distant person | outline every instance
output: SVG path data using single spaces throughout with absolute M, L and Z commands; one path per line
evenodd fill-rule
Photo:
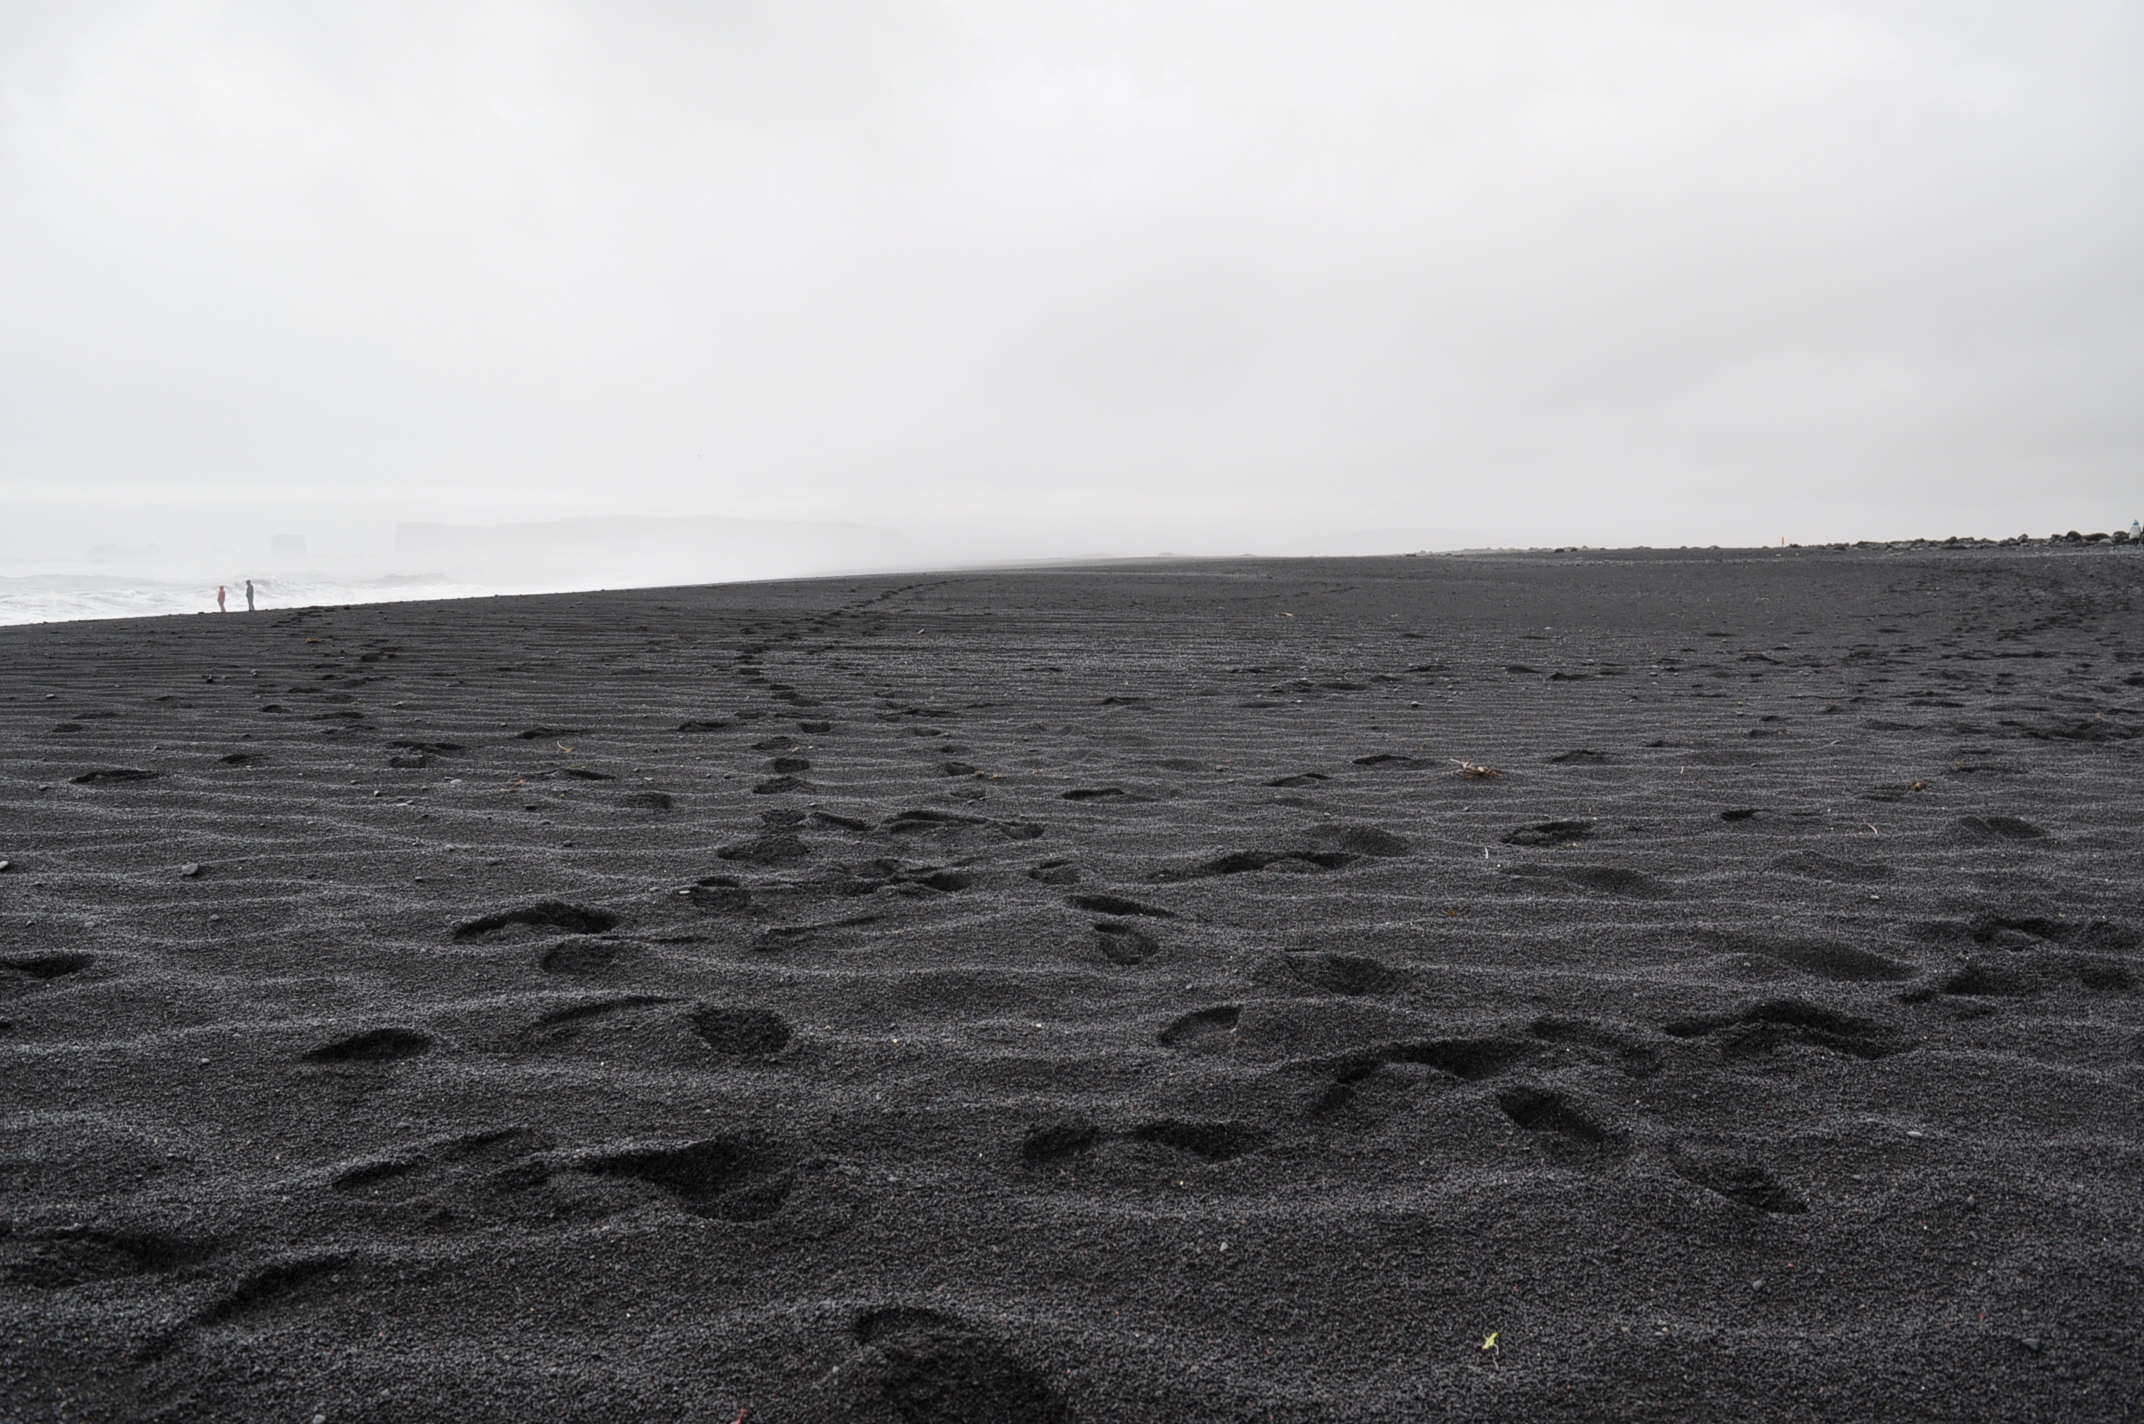
M 219 613 L 226 612 L 226 591 L 225 586 L 219 585 L 216 596 Z
M 253 580 L 247 579 L 245 589 L 248 613 L 255 611 L 255 593 Z

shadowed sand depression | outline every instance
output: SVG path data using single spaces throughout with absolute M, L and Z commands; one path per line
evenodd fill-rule
M 1185 564 L 807 582 L 0 629 L 0 1392 L 25 1419 L 1183 1420 L 2122 1418 L 2138 1413 L 2144 1040 L 2137 552 L 1704 553 Z

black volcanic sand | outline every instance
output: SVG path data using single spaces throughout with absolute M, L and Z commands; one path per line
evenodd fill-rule
M 0 1396 L 19 1419 L 868 1421 L 1616 1419 L 2126 1419 L 2144 1414 L 2144 1064 L 2138 551 L 1800 551 L 1181 564 L 809 582 L 0 629 Z

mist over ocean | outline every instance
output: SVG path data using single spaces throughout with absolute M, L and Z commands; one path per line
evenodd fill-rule
M 114 575 L 62 575 L 0 576 L 0 625 L 216 612 L 214 582 L 162 580 Z M 282 608 L 390 602 L 555 591 L 540 587 L 493 587 L 441 579 L 406 579 L 390 575 L 369 582 L 300 577 L 255 580 L 257 610 L 267 612 Z M 245 613 L 244 579 L 224 580 L 230 611 Z
M 1221 520 L 1127 533 L 1048 523 L 1024 531 L 951 531 L 931 538 L 855 522 L 749 519 L 708 515 L 611 515 L 513 519 L 497 508 L 429 510 L 417 519 L 401 508 L 255 503 L 178 506 L 85 506 L 0 501 L 0 625 L 216 612 L 219 585 L 229 612 L 246 612 L 245 585 L 253 580 L 256 610 L 705 584 L 1074 559 L 1187 555 L 1341 556 L 1480 548 L 1493 541 L 1476 531 L 1408 527 L 1264 534 Z
M 627 516 L 519 521 L 397 520 L 378 510 L 261 506 L 102 508 L 19 504 L 0 507 L 0 624 L 217 612 L 217 590 L 224 589 L 226 612 L 247 612 L 246 584 L 253 582 L 255 610 L 740 581 L 882 568 L 899 560 L 903 542 L 886 531 L 848 524 L 691 517 L 657 518 Z

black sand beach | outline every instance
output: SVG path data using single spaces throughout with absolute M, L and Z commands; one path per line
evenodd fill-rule
M 2144 858 L 2137 548 L 1672 552 L 1164 564 L 872 578 L 3 629 L 0 653 L 0 1413 L 19 1420 L 718 1421 L 2118 1420 L 2144 1417 Z

